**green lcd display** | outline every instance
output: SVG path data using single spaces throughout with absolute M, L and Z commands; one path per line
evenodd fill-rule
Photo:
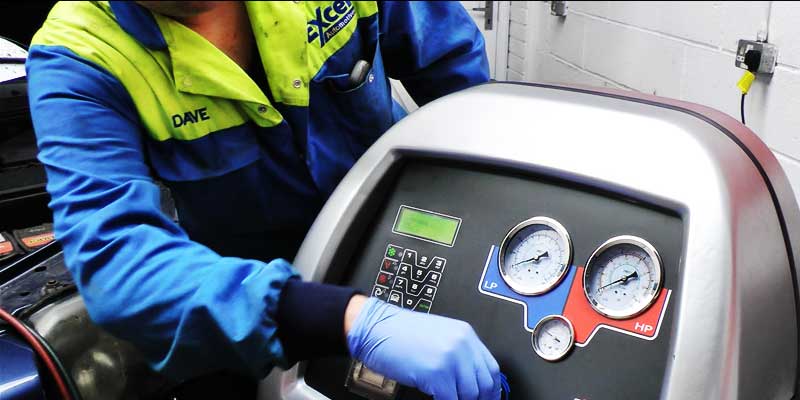
M 453 245 L 460 225 L 461 219 L 407 206 L 401 206 L 394 225 L 393 232 L 422 239 L 449 246 Z

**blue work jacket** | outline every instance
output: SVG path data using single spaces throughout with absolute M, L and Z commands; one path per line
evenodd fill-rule
M 246 5 L 257 47 L 256 68 L 246 72 L 205 39 L 174 20 L 152 13 L 133 2 L 66 2 L 57 4 L 32 42 L 27 63 L 31 110 L 42 161 L 46 167 L 56 235 L 63 245 L 65 258 L 94 321 L 138 346 L 157 369 L 179 380 L 222 368 L 263 376 L 275 365 L 315 354 L 287 348 L 314 342 L 332 347 L 340 338 L 342 311 L 351 292 L 327 286 L 296 283 L 297 272 L 288 263 L 325 200 L 358 157 L 405 112 L 391 99 L 388 77 L 400 80 L 420 106 L 436 98 L 488 80 L 488 65 L 481 33 L 458 2 L 321 2 L 253 2 Z M 161 213 L 157 180 L 166 184 L 174 198 L 180 223 Z M 363 82 L 353 86 L 347 78 L 359 59 L 372 65 Z

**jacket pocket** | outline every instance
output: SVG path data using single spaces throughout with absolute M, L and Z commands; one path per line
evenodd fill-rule
M 347 141 L 354 156 L 358 157 L 393 124 L 391 89 L 384 70 L 379 44 L 376 40 L 370 68 L 364 80 L 356 87 L 344 90 L 338 88 L 346 87 L 345 83 L 350 73 L 321 77 L 312 81 L 309 108 L 311 128 L 311 134 L 326 136 L 335 135 L 337 139 Z M 358 60 L 352 60 L 353 66 Z

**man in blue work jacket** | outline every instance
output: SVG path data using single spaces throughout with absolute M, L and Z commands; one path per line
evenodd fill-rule
M 498 399 L 500 391 L 498 364 L 466 322 L 407 311 L 361 295 L 349 288 L 303 282 L 288 262 L 327 197 L 358 157 L 404 113 L 391 98 L 388 77 L 399 78 L 418 104 L 488 80 L 488 64 L 480 32 L 459 3 L 391 2 L 112 2 L 59 2 L 34 38 L 27 61 L 30 103 L 42 161 L 46 166 L 56 233 L 63 246 L 65 257 L 93 320 L 118 336 L 135 343 L 157 370 L 179 381 L 224 369 L 263 378 L 275 365 L 286 367 L 299 360 L 347 353 L 376 371 L 441 399 Z M 175 198 L 180 226 L 160 212 L 157 181 L 165 182 Z M 362 82 L 352 82 L 349 74 L 360 59 L 372 65 Z

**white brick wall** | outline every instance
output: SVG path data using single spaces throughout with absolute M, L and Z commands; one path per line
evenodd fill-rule
M 772 148 L 792 181 L 796 195 L 800 194 L 800 2 L 650 2 L 568 1 L 569 13 L 565 19 L 549 15 L 549 3 L 541 1 L 518 2 L 512 0 L 509 45 L 508 79 L 513 80 L 582 84 L 623 88 L 700 103 L 723 111 L 738 119 L 740 94 L 735 85 L 743 71 L 734 67 L 735 50 L 738 39 L 755 39 L 760 31 L 767 33 L 769 42 L 778 45 L 779 64 L 772 79 L 759 78 L 746 98 L 747 125 Z

